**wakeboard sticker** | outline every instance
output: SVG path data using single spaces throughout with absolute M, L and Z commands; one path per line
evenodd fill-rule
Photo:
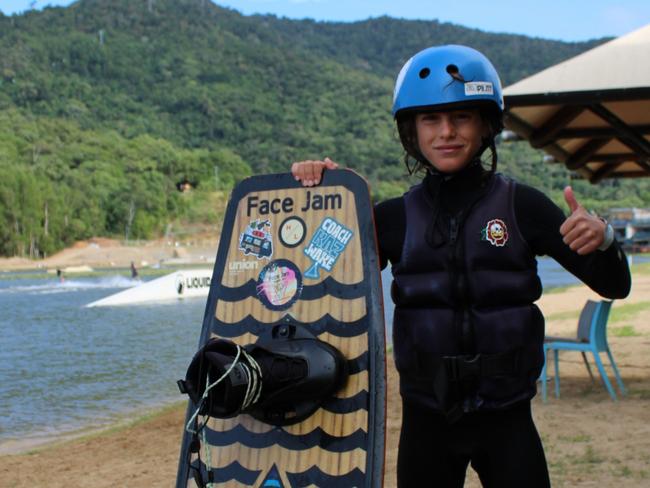
M 385 343 L 381 287 L 372 208 L 366 181 L 350 170 L 325 171 L 321 185 L 305 189 L 289 174 L 256 176 L 243 181 L 233 191 L 225 217 L 199 344 L 200 348 L 212 337 L 226 338 L 242 345 L 264 340 L 276 324 L 289 320 L 306 328 L 319 339 L 337 348 L 346 357 L 349 376 L 343 388 L 324 401 L 315 413 L 298 423 L 282 426 L 266 424 L 247 414 L 228 419 L 205 418 L 199 447 L 190 433 L 184 432 L 177 478 L 177 488 L 204 484 L 208 486 L 351 487 L 380 487 L 383 483 L 385 428 Z M 196 409 L 190 400 L 186 422 Z M 198 484 L 193 479 L 200 473 Z

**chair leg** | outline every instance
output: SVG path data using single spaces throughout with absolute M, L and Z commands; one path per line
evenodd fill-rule
M 619 390 L 620 391 L 622 395 L 626 395 L 627 391 L 624 385 L 618 369 L 610 350 L 608 347 L 606 351 L 608 356 L 613 370 L 615 375 L 616 380 L 618 384 Z
M 601 360 L 598 351 L 594 350 L 591 352 L 593 352 L 596 364 L 599 371 L 604 384 L 610 395 L 614 401 L 617 401 L 616 393 L 615 392 L 608 377 Z
M 594 377 L 590 366 L 586 357 L 586 355 L 584 351 L 581 351 L 581 354 L 584 362 L 591 378 L 592 382 L 595 382 L 595 378 Z
M 555 389 L 555 394 L 556 398 L 560 398 L 560 383 L 559 360 L 559 350 L 555 349 L 554 352 L 554 359 L 555 375 L 554 379 Z

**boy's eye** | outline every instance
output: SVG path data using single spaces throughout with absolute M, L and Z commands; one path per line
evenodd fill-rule
M 436 121 L 439 119 L 439 115 L 437 114 L 424 114 L 421 120 L 430 122 L 432 121 Z

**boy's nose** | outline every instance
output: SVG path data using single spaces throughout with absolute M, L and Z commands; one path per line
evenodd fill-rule
M 449 117 L 442 117 L 440 125 L 440 132 L 442 137 L 447 138 L 455 136 L 455 127 L 453 123 Z

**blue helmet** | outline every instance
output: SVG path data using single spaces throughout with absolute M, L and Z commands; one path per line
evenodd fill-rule
M 397 78 L 394 91 L 392 114 L 396 116 L 401 110 L 435 108 L 442 105 L 453 104 L 472 104 L 476 102 L 492 102 L 502 113 L 504 105 L 500 79 L 492 63 L 479 51 L 465 46 L 457 45 L 446 45 L 426 49 L 416 54 L 405 63 Z

